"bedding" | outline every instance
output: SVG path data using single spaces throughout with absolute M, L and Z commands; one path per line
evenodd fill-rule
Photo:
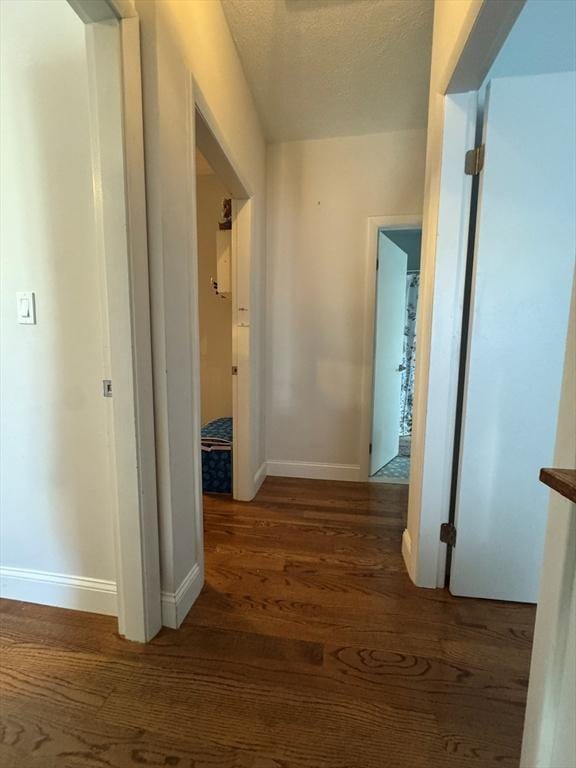
M 203 493 L 232 493 L 232 452 L 233 422 L 231 417 L 222 417 L 209 422 L 201 429 L 202 467 L 202 479 Z

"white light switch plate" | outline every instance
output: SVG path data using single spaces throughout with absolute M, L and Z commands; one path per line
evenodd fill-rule
M 36 317 L 35 296 L 34 292 L 27 291 L 27 292 L 16 292 L 17 310 L 17 318 L 19 324 L 36 324 Z

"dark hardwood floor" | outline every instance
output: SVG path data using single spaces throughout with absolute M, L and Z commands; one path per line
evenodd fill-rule
M 205 498 L 206 587 L 180 631 L 165 630 L 145 647 L 118 638 L 112 618 L 8 601 L 1 602 L 1 682 L 0 765 L 4 768 L 234 768 L 502 768 L 518 766 L 535 608 L 524 605 L 452 598 L 446 591 L 416 589 L 406 575 L 399 550 L 407 496 L 406 486 L 322 482 L 268 478 L 256 500 L 248 505 L 217 497 Z

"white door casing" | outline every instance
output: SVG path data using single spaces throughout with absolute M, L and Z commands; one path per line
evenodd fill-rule
M 117 590 L 119 632 L 129 639 L 144 642 L 151 639 L 161 628 L 160 565 L 153 397 L 143 136 L 139 19 L 125 3 L 102 0 L 68 0 L 85 24 L 89 77 L 95 217 L 104 269 L 103 286 L 109 321 L 109 353 L 113 392 L 110 431 L 112 449 L 110 458 L 115 479 L 116 502 L 114 506 Z

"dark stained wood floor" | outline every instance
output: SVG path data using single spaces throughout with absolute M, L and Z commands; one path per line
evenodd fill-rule
M 216 497 L 205 499 L 207 585 L 180 631 L 165 630 L 145 647 L 118 638 L 112 618 L 6 601 L 1 604 L 1 683 L 0 765 L 4 768 L 159 768 L 456 768 L 518 765 L 534 615 L 531 606 L 452 598 L 445 590 L 417 590 L 406 576 L 399 551 L 407 494 L 406 486 L 268 479 L 255 501 L 247 505 Z

